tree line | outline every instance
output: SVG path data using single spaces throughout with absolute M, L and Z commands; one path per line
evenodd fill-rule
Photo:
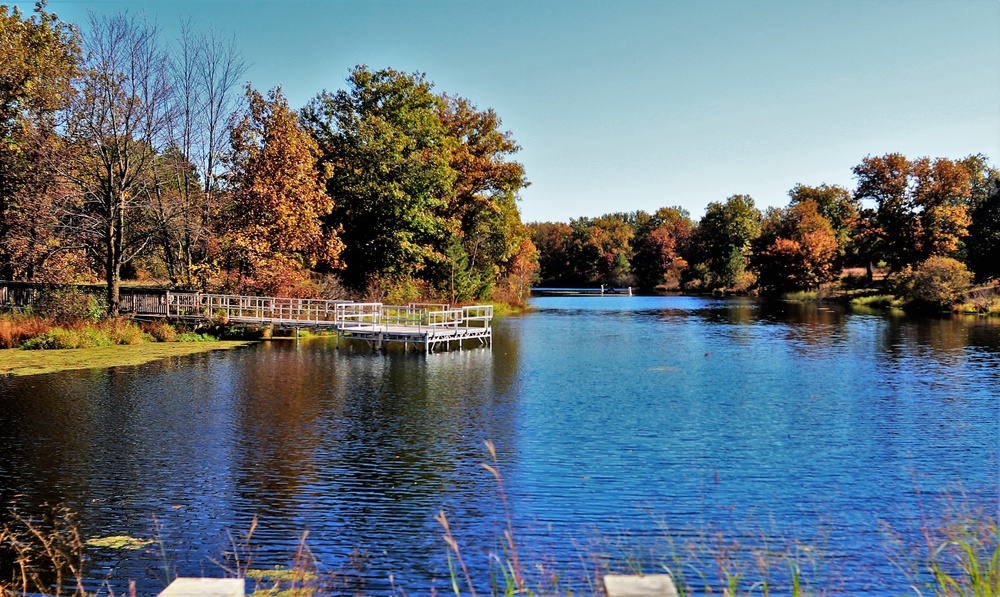
M 708 205 L 703 217 L 696 223 L 685 210 L 675 207 L 662 208 L 651 214 L 641 211 L 575 219 L 567 223 L 535 222 L 528 225 L 539 254 L 541 284 L 545 286 L 633 286 L 648 291 L 662 289 L 778 292 L 811 289 L 838 278 L 845 267 L 864 268 L 869 277 L 878 266 L 903 279 L 923 265 L 949 268 L 961 276 L 972 271 L 979 280 L 1000 278 L 1000 172 L 981 154 L 958 160 L 943 158 L 908 158 L 895 152 L 881 156 L 868 156 L 852 169 L 858 184 L 853 191 L 836 185 L 807 186 L 799 184 L 789 191 L 790 204 L 782 208 L 757 209 L 752 197 L 740 194 Z
M 521 302 L 537 270 L 536 251 L 517 208 L 518 192 L 528 184 L 523 166 L 513 159 L 520 148 L 492 109 L 480 109 L 462 97 L 437 92 L 423 74 L 357 66 L 350 72 L 344 89 L 320 92 L 300 110 L 292 110 L 280 88 L 262 91 L 242 82 L 247 67 L 234 43 L 215 32 L 201 33 L 185 21 L 176 40 L 165 40 L 157 24 L 129 13 L 90 17 L 86 33 L 50 13 L 41 2 L 30 15 L 0 4 L 0 136 L 0 279 L 48 282 L 105 282 L 109 308 L 114 311 L 122 279 L 153 280 L 183 289 L 292 296 L 361 296 L 402 301 L 431 296 L 454 302 L 488 299 Z

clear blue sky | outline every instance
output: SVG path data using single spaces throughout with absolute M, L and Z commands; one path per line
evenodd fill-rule
M 898 151 L 906 155 L 957 158 L 984 152 L 993 164 L 1000 162 L 1000 0 L 658 0 L 565 0 L 310 0 L 294 2 L 254 0 L 182 0 L 116 1 L 50 0 L 48 8 L 65 20 L 85 25 L 87 12 L 141 11 L 157 19 L 168 39 L 175 37 L 180 17 L 192 17 L 198 30 L 212 27 L 235 38 L 250 66 L 247 77 L 259 90 L 282 85 L 293 107 L 300 107 L 321 90 L 341 88 L 350 68 L 357 64 L 425 72 L 438 90 L 469 98 L 481 108 L 493 107 L 521 146 L 519 157 L 533 185 L 521 192 L 523 220 L 555 220 L 680 204 L 699 219 L 707 204 L 740 192 L 751 195 L 760 207 L 786 205 L 787 191 L 797 183 L 855 185 L 850 169 L 864 157 Z M 34 2 L 15 2 L 28 11 Z

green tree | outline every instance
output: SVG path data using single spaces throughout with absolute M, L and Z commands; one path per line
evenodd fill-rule
M 501 121 L 493 110 L 479 110 L 466 99 L 444 95 L 438 113 L 451 146 L 449 165 L 454 174 L 454 181 L 443 214 L 462 245 L 470 278 L 479 280 L 475 293 L 466 299 L 487 298 L 492 285 L 509 274 L 522 249 L 523 242 L 529 235 L 521 220 L 517 203 L 519 190 L 528 185 L 523 166 L 512 159 L 519 149 L 511 134 L 500 129 Z M 454 262 L 450 257 L 444 267 L 446 276 L 438 276 L 438 284 L 451 279 Z M 456 250 L 449 246 L 448 251 Z
M 968 255 L 968 264 L 979 281 L 1000 278 L 1000 174 L 994 174 L 992 181 L 992 190 L 986 199 L 977 204 L 971 216 L 970 234 L 967 241 Z
M 225 218 L 224 244 L 238 276 L 233 283 L 238 288 L 271 295 L 287 295 L 301 293 L 310 268 L 320 262 L 336 267 L 343 244 L 332 230 L 323 231 L 322 219 L 330 213 L 333 204 L 325 192 L 321 172 L 317 166 L 319 151 L 313 139 L 298 126 L 296 113 L 290 109 L 280 88 L 272 89 L 266 97 L 248 85 L 246 90 L 248 109 L 231 134 L 230 178 L 232 201 Z
M 348 76 L 348 88 L 334 93 L 324 91 L 308 103 L 301 113 L 301 123 L 318 143 L 324 167 L 330 168 L 326 188 L 335 205 L 326 223 L 328 229 L 339 230 L 344 247 L 340 272 L 347 286 L 360 291 L 378 279 L 403 280 L 425 269 L 429 265 L 447 260 L 442 250 L 455 230 L 446 219 L 447 204 L 456 176 L 450 165 L 452 146 L 440 117 L 443 100 L 432 93 L 432 85 L 420 74 L 408 74 L 390 69 L 374 71 L 359 65 Z
M 752 280 L 746 276 L 751 250 L 751 243 L 760 233 L 762 214 L 756 207 L 752 198 L 746 195 L 732 195 L 724 203 L 713 202 L 708 205 L 705 214 L 700 221 L 696 233 L 696 261 L 703 264 L 708 277 L 704 281 L 709 287 L 728 288 L 746 288 Z

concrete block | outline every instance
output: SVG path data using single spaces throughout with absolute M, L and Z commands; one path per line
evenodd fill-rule
M 245 597 L 245 579 L 189 578 L 177 578 L 165 589 L 160 593 L 158 597 Z
M 632 575 L 626 575 L 608 574 L 603 577 L 606 597 L 678 597 L 677 589 L 670 575 L 666 574 Z

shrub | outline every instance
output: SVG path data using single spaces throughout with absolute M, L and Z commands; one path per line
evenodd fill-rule
M 136 324 L 130 320 L 123 318 L 118 318 L 105 322 L 99 329 L 103 332 L 109 344 L 133 345 L 144 343 L 143 330 Z
M 20 347 L 27 350 L 50 349 L 67 349 L 90 348 L 124 344 L 133 345 L 142 343 L 146 340 L 144 332 L 134 323 L 125 319 L 115 319 L 99 324 L 84 324 L 80 322 L 59 327 L 55 327 L 22 342 Z
M 142 330 L 153 338 L 156 342 L 172 342 L 176 340 L 178 334 L 176 329 L 169 323 L 162 321 L 146 323 L 141 325 Z
M 897 293 L 906 302 L 908 307 L 949 309 L 959 301 L 965 291 L 969 289 L 972 283 L 972 275 L 963 263 L 951 258 L 938 256 L 932 257 L 921 263 L 915 268 L 908 267 L 900 274 L 897 284 Z
M 40 291 L 35 301 L 35 307 L 39 313 L 42 313 L 59 322 L 67 322 L 80 320 L 89 321 L 97 321 L 107 313 L 107 303 L 104 298 L 77 287 L 51 287 Z

